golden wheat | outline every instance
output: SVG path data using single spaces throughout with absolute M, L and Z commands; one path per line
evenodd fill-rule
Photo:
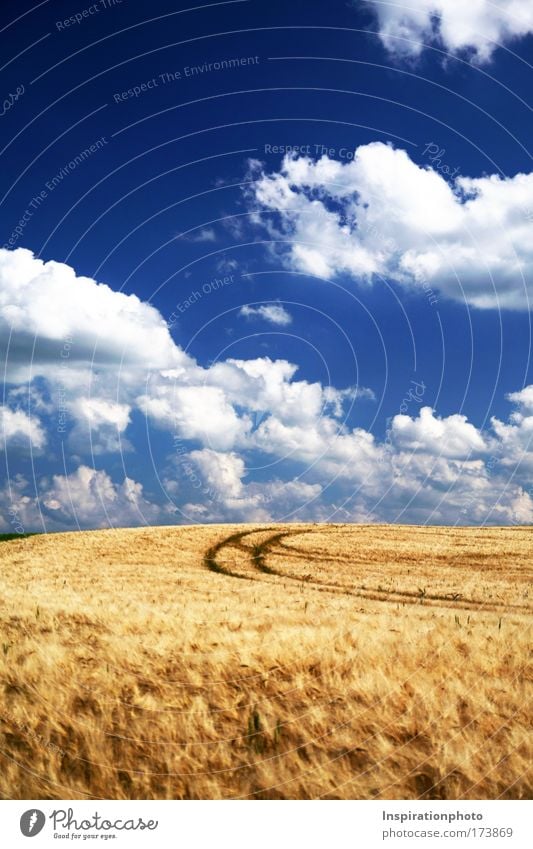
M 41 536 L 1 543 L 0 660 L 1 797 L 6 798 L 388 798 L 523 798 L 531 794 L 529 631 L 532 530 L 519 528 L 465 529 L 382 526 L 289 525 L 285 526 L 208 526 L 95 531 Z

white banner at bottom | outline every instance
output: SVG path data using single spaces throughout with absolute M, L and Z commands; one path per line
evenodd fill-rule
M 37 848 L 77 844 L 124 849 L 143 847 L 198 849 L 320 849 L 335 847 L 342 849 L 373 849 L 377 847 L 412 847 L 442 849 L 446 847 L 497 847 L 520 849 L 531 846 L 531 803 L 526 801 L 433 802 L 331 801 L 36 801 L 0 801 L 0 844 L 8 849 L 31 846 Z

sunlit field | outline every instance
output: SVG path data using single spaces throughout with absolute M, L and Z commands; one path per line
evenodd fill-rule
M 205 526 L 95 531 L 39 536 L 1 542 L 0 643 L 1 798 L 101 798 L 470 799 L 531 797 L 531 712 L 530 643 L 532 530 L 293 524 L 285 526 Z

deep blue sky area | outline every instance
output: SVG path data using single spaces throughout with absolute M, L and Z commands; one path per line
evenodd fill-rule
M 1 117 L 1 243 L 6 244 L 27 210 L 32 212 L 9 248 L 28 248 L 40 259 L 67 263 L 78 273 L 152 304 L 171 325 L 172 339 L 203 367 L 231 358 L 247 360 L 262 356 L 297 364 L 296 378 L 342 389 L 357 386 L 373 391 L 347 408 L 346 427 L 368 430 L 381 441 L 414 381 L 425 385 L 423 401 L 442 417 L 461 414 L 479 429 L 489 428 L 492 416 L 506 421 L 512 408 L 505 396 L 530 384 L 531 321 L 529 309 L 482 309 L 435 290 L 435 301 L 391 276 L 376 276 L 372 282 L 340 272 L 325 281 L 289 264 L 286 243 L 274 243 L 250 198 L 254 171 L 248 160 L 258 160 L 267 174 L 281 171 L 283 155 L 275 149 L 288 145 L 307 146 L 313 160 L 328 151 L 331 159 L 347 163 L 356 148 L 378 141 L 403 149 L 417 166 L 432 167 L 428 145 L 439 148 L 439 164 L 456 175 L 478 178 L 494 174 L 506 179 L 531 172 L 533 119 L 530 103 L 533 36 L 525 34 L 496 50 L 489 62 L 472 62 L 468 51 L 449 52 L 435 40 L 417 58 L 392 55 L 379 36 L 377 19 L 371 4 L 341 0 L 268 0 L 201 4 L 130 0 L 33 2 L 4 0 L 0 12 L 2 48 L 1 97 L 21 92 Z M 136 409 L 126 435 L 136 449 L 127 453 L 127 473 L 156 499 L 172 447 L 169 434 L 148 433 L 145 417 Z M 61 452 L 54 432 L 39 462 L 44 475 L 72 472 L 83 457 L 78 445 Z M 293 320 L 286 326 L 241 317 L 242 305 L 283 304 Z M 102 454 L 94 462 L 117 482 L 125 462 L 118 453 Z M 15 447 L 9 474 L 30 469 L 22 449 Z M 100 139 L 99 146 L 80 166 L 69 170 L 68 163 Z M 236 68 L 209 71 L 209 64 L 237 58 L 248 62 Z M 417 416 L 421 403 L 410 401 L 408 415 Z M 253 451 L 247 451 L 246 464 L 259 464 Z M 493 285 L 488 272 L 480 267 L 488 290 Z M 279 224 L 274 215 L 264 213 L 263 222 Z M 202 443 L 192 437 L 189 448 L 198 451 Z M 233 275 L 230 285 L 212 284 Z

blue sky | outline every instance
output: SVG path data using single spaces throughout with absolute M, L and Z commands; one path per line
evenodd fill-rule
M 533 379 L 530 366 L 533 205 L 531 79 L 533 13 L 529 0 L 478 4 L 475 9 L 442 0 L 407 0 L 401 5 L 373 2 L 233 2 L 199 4 L 70 1 L 2 4 L 0 34 L 3 40 L 0 295 L 0 347 L 4 372 L 0 438 L 6 454 L 0 487 L 1 531 L 48 530 L 154 523 L 296 520 L 520 525 L 533 521 Z

